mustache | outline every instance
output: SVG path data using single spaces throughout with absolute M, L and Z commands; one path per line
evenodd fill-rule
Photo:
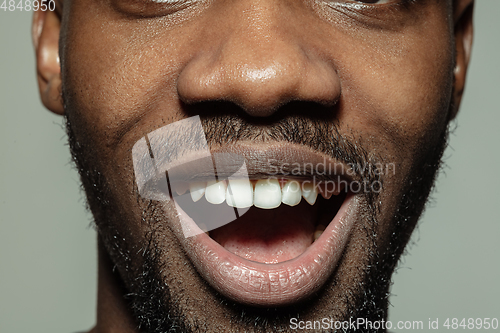
M 217 176 L 232 175 L 244 165 L 245 171 L 245 178 L 268 172 L 271 166 L 269 158 L 275 154 L 267 155 L 267 163 L 260 157 L 251 152 L 246 167 L 244 157 L 232 154 L 227 154 L 221 158 L 222 154 L 210 152 L 219 146 L 234 145 L 241 143 L 285 143 L 307 147 L 311 150 L 320 153 L 348 166 L 355 175 L 355 178 L 365 184 L 381 184 L 378 167 L 384 165 L 369 159 L 360 139 L 340 133 L 339 126 L 331 110 L 316 110 L 308 115 L 295 111 L 308 109 L 303 104 L 287 110 L 282 109 L 270 117 L 261 118 L 249 117 L 235 109 L 224 109 L 219 102 L 208 106 L 204 103 L 204 108 L 190 117 L 164 126 L 149 133 L 136 142 L 132 150 L 135 177 L 139 192 L 147 198 L 159 200 L 168 200 L 167 189 L 172 185 L 165 181 L 165 171 L 170 182 L 183 182 L 211 176 L 216 164 Z M 296 156 L 291 159 L 277 161 L 281 171 L 285 172 L 283 166 L 311 161 L 300 156 Z M 311 172 L 310 177 L 317 179 L 320 172 L 316 169 L 317 175 Z M 306 176 L 310 173 L 303 170 L 297 174 Z M 330 173 L 330 177 L 336 177 L 335 173 Z
M 376 169 L 382 164 L 382 160 L 371 154 L 364 148 L 366 144 L 361 136 L 353 133 L 342 133 L 334 109 L 321 106 L 314 103 L 300 102 L 291 102 L 270 117 L 261 118 L 251 117 L 229 104 L 223 103 L 204 103 L 203 112 L 197 109 L 205 134 L 207 144 L 211 146 L 236 144 L 240 142 L 250 141 L 257 143 L 278 143 L 282 142 L 305 146 L 317 152 L 328 156 L 347 165 L 356 166 L 363 166 L 363 169 L 373 171 L 360 173 L 358 169 L 354 171 L 359 179 L 378 180 L 380 172 Z M 304 110 L 311 111 L 306 114 Z
M 339 126 L 333 109 L 320 106 L 314 103 L 300 102 L 292 102 L 281 108 L 269 117 L 252 117 L 231 104 L 222 102 L 206 102 L 194 109 L 190 109 L 190 113 L 199 115 L 204 129 L 208 145 L 225 144 L 232 144 L 241 141 L 270 142 L 286 142 L 307 146 L 316 151 L 325 153 L 346 163 L 350 161 L 342 157 L 342 151 L 346 153 L 352 151 L 358 155 L 365 155 L 364 152 L 355 150 L 355 144 L 339 133 Z

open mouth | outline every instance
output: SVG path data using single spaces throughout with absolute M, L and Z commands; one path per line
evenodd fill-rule
M 171 182 L 171 193 L 177 214 L 172 227 L 191 261 L 203 279 L 222 295 L 237 302 L 253 306 L 284 306 L 306 299 L 320 289 L 334 272 L 346 245 L 359 208 L 357 195 L 349 191 L 351 179 L 343 172 L 333 168 L 328 176 L 304 172 L 299 176 L 291 176 L 284 173 L 270 175 L 268 161 L 272 159 L 281 165 L 296 163 L 309 163 L 315 170 L 324 171 L 325 157 L 301 146 L 284 144 L 259 147 L 251 146 L 225 147 L 223 153 L 235 153 L 244 157 L 248 171 L 246 180 L 228 175 L 237 174 L 238 164 L 228 172 L 216 175 L 215 180 L 199 179 L 206 177 L 207 172 L 201 171 L 199 163 L 191 170 L 189 165 L 183 164 L 182 171 L 178 173 L 180 182 Z M 190 180 L 181 175 L 198 174 Z M 339 163 L 329 159 L 325 165 Z
M 284 306 L 306 299 L 321 288 L 335 271 L 350 236 L 350 232 L 361 207 L 357 193 L 351 193 L 352 175 L 346 165 L 305 146 L 288 143 L 242 143 L 208 149 L 201 123 L 197 119 L 186 121 L 196 123 L 185 128 L 183 123 L 175 126 L 173 135 L 169 125 L 149 134 L 134 145 L 133 158 L 138 192 L 144 198 L 162 202 L 169 226 L 181 244 L 187 256 L 202 278 L 220 294 L 236 302 L 253 306 Z
M 333 182 L 315 182 L 311 179 L 275 178 L 248 180 L 241 179 L 206 182 L 178 183 L 173 186 L 174 199 L 183 212 L 191 218 L 201 230 L 205 232 L 209 237 L 228 251 L 244 259 L 258 263 L 273 264 L 284 262 L 299 257 L 319 238 L 334 219 L 347 196 L 342 184 Z M 220 221 L 226 219 L 227 211 L 231 212 L 231 208 L 246 208 L 241 216 L 236 209 L 235 219 L 229 223 L 219 227 Z

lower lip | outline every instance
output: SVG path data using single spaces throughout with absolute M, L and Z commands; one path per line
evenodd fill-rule
M 346 244 L 354 221 L 352 211 L 354 210 L 355 196 L 348 195 L 336 215 L 319 238 L 301 255 L 291 260 L 275 264 L 267 264 L 250 261 L 231 253 L 203 232 L 195 236 L 186 238 L 183 233 L 181 225 L 177 225 L 174 229 L 189 257 L 203 278 L 215 289 L 223 295 L 237 302 L 254 306 L 281 306 L 291 304 L 307 298 L 323 286 L 335 269 Z M 180 220 L 184 227 L 193 230 L 199 230 L 198 225 L 176 204 Z

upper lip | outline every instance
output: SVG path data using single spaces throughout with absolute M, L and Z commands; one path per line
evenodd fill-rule
M 170 167 L 171 162 L 165 159 L 157 159 L 156 169 L 160 171 L 145 185 L 152 190 L 165 175 L 163 171 L 167 170 L 170 182 L 182 181 L 189 182 L 212 180 L 214 176 L 220 179 L 224 179 L 234 174 L 244 162 L 246 166 L 246 172 L 249 179 L 278 178 L 309 179 L 314 178 L 318 181 L 338 181 L 342 179 L 348 183 L 352 181 L 354 173 L 349 171 L 348 166 L 325 155 L 317 153 L 306 147 L 286 143 L 261 145 L 243 144 L 219 147 L 212 147 L 209 155 L 198 157 L 195 151 L 194 157 L 189 153 L 176 160 L 174 166 Z M 220 163 L 223 167 L 213 168 L 213 162 Z
M 274 306 L 288 304 L 306 298 L 320 288 L 335 269 L 348 238 L 354 220 L 348 212 L 356 205 L 351 205 L 355 196 L 348 195 L 337 215 L 324 232 L 325 237 L 319 239 L 297 258 L 277 264 L 265 264 L 248 261 L 231 253 L 203 233 L 191 238 L 185 238 L 181 225 L 197 228 L 188 215 L 177 205 L 178 214 L 173 220 L 172 227 L 189 257 L 200 273 L 217 291 L 236 301 L 252 305 L 267 306 Z M 245 158 L 249 177 L 255 179 L 272 176 L 277 171 L 273 166 L 284 166 L 294 164 L 302 169 L 304 178 L 319 176 L 333 179 L 340 177 L 348 181 L 353 180 L 346 172 L 347 166 L 322 154 L 317 153 L 308 148 L 287 143 L 265 144 L 243 143 L 210 148 L 212 154 L 236 154 Z M 332 166 L 326 173 L 311 170 L 325 163 Z M 286 170 L 278 170 L 276 177 L 285 176 Z M 295 174 L 289 177 L 297 178 Z
M 347 172 L 348 166 L 325 155 L 313 151 L 309 148 L 288 143 L 270 144 L 263 144 L 257 145 L 252 143 L 248 144 L 243 143 L 235 145 L 227 145 L 210 149 L 213 154 L 220 154 L 229 153 L 238 155 L 245 158 L 249 178 L 254 179 L 285 176 L 292 178 L 309 178 L 316 177 L 321 180 L 335 180 L 341 178 L 347 181 L 352 181 L 352 175 Z

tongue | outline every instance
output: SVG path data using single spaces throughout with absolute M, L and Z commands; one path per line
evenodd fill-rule
M 217 229 L 210 231 L 210 236 L 227 250 L 241 257 L 252 261 L 266 263 L 278 263 L 292 259 L 303 253 L 312 244 L 317 216 L 317 209 L 303 201 L 298 206 L 292 207 L 283 204 L 276 209 L 266 210 L 253 207 L 245 214 L 235 221 Z

